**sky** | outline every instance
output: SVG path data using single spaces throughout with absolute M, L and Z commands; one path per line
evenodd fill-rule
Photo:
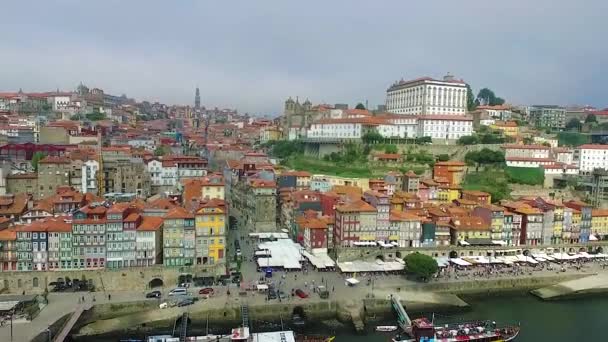
M 230 1 L 192 0 L 169 1 L 143 0 L 70 0 L 40 1 L 21 0 L 2 2 L 0 28 L 4 33 L 0 43 L 0 91 L 22 90 L 26 91 L 73 90 L 80 82 L 115 95 L 126 94 L 139 100 L 158 101 L 169 104 L 193 104 L 195 87 L 200 86 L 202 102 L 206 107 L 236 108 L 241 112 L 263 115 L 279 115 L 288 96 L 309 99 L 314 103 L 355 103 L 368 101 L 371 108 L 383 103 L 387 87 L 396 80 L 426 76 L 440 78 L 448 72 L 468 82 L 476 92 L 486 86 L 512 104 L 576 104 L 608 107 L 606 80 L 608 75 L 608 25 L 605 20 L 608 4 L 606 0 L 520 0 L 498 1 L 476 0 L 435 0 L 423 1 L 401 0 L 314 0 L 298 1 L 282 0 Z

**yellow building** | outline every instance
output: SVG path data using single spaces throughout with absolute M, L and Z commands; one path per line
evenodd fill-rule
M 264 143 L 269 141 L 273 141 L 280 140 L 282 137 L 282 133 L 279 127 L 275 126 L 267 126 L 260 129 L 260 139 L 261 143 Z
M 457 244 L 461 241 L 465 241 L 470 244 L 474 244 L 477 242 L 481 242 L 488 243 L 491 239 L 491 231 L 489 222 L 485 222 L 481 217 L 471 216 L 467 217 L 456 217 L 452 219 L 451 239 L 453 245 Z
M 441 186 L 438 191 L 437 194 L 437 199 L 439 203 L 451 203 L 452 201 L 460 198 L 460 190 L 461 188 L 457 186 Z
M 511 136 L 516 137 L 519 133 L 519 128 L 516 122 L 512 121 L 497 121 L 489 127 L 492 128 L 492 129 L 502 131 L 505 136 Z
M 608 209 L 592 209 L 592 220 L 591 233 L 602 236 L 608 235 Z
M 581 223 L 581 211 L 575 209 L 569 208 L 572 212 L 572 223 L 571 228 L 569 232 L 564 232 L 563 235 L 564 242 L 571 243 L 573 243 L 578 242 L 579 238 Z
M 226 217 L 225 204 L 224 200 L 214 199 L 201 203 L 196 212 L 195 223 L 195 256 L 196 265 L 210 266 L 217 266 L 218 270 L 224 267 L 225 263 L 226 223 Z
M 553 231 L 553 243 L 562 243 L 563 224 L 564 218 L 564 207 L 562 206 L 556 206 L 554 210 Z

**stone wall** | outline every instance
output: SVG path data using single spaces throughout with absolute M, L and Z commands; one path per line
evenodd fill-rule
M 152 267 L 130 268 L 115 270 L 106 269 L 102 270 L 46 271 L 4 272 L 0 272 L 0 287 L 6 289 L 5 293 L 42 293 L 47 287 L 51 290 L 49 283 L 57 281 L 57 278 L 84 279 L 91 279 L 97 291 L 122 291 L 126 290 L 139 291 L 144 291 L 149 289 L 149 282 L 154 279 L 161 279 L 164 287 L 171 288 L 177 286 L 179 274 L 196 274 L 196 268 L 181 268 L 182 272 L 177 268 L 170 268 L 159 266 Z

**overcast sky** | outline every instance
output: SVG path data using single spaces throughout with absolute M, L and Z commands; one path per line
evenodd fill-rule
M 608 25 L 605 18 L 608 8 L 607 0 L 519 0 L 497 1 L 478 0 L 388 1 L 377 0 L 235 1 L 74 0 L 70 1 L 36 1 L 20 0 L 1 3 L 0 92 L 22 88 L 26 91 L 73 90 L 81 80 L 90 87 L 100 87 L 108 93 L 173 104 L 193 104 L 195 85 L 201 88 L 202 102 L 207 107 L 237 107 L 242 113 L 279 114 L 287 96 L 309 98 L 314 103 L 354 103 L 368 101 L 371 107 L 383 103 L 386 89 L 394 80 L 428 76 L 440 78 L 448 71 L 470 83 L 475 91 L 487 86 L 511 103 L 584 104 L 608 107 L 606 79 L 608 75 Z

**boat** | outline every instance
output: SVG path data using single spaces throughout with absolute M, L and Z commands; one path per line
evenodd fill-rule
M 500 342 L 506 342 L 515 340 L 520 331 L 519 325 L 509 326 L 498 328 L 495 321 L 481 321 L 457 323 L 447 324 L 439 326 L 426 318 L 420 318 L 412 321 L 410 338 L 399 335 L 392 339 L 393 342 L 423 342 L 427 341 L 440 342 L 472 341 L 485 342 L 493 341 Z
M 397 330 L 399 328 L 396 326 L 376 326 L 375 330 L 378 332 L 392 332 Z

